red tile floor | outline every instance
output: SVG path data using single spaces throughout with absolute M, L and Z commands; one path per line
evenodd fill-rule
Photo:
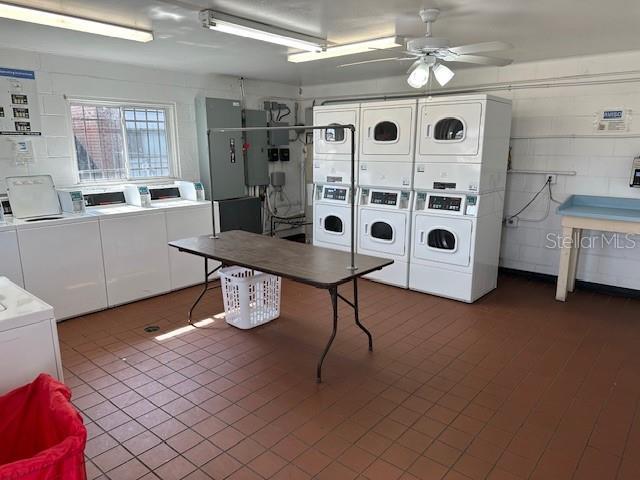
M 198 291 L 197 287 L 64 322 L 59 327 L 67 384 L 72 385 L 75 405 L 82 411 L 89 433 L 86 455 L 89 478 L 134 479 L 348 479 L 459 480 L 640 479 L 640 301 L 577 291 L 565 304 L 554 301 L 554 286 L 503 274 L 498 289 L 472 306 L 365 281 L 361 282 L 361 317 L 374 333 L 374 353 L 368 353 L 365 335 L 354 325 L 352 312 L 341 306 L 340 331 L 324 366 L 324 384 L 315 384 L 315 364 L 330 332 L 330 304 L 328 292 L 284 281 L 281 317 L 266 326 L 248 331 L 236 330 L 217 318 L 208 328 L 183 332 L 186 310 Z M 220 293 L 213 289 L 195 316 L 203 319 L 222 311 Z M 159 333 L 144 333 L 144 325 L 160 325 Z M 155 337 L 172 332 L 173 336 L 162 340 Z

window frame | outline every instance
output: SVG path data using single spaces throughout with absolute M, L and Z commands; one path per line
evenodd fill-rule
M 89 186 L 111 185 L 124 183 L 141 184 L 156 184 L 180 178 L 180 166 L 177 143 L 177 124 L 176 103 L 148 102 L 85 97 L 66 97 L 67 105 L 67 118 L 70 131 L 70 141 L 72 153 L 73 167 L 76 185 Z M 96 106 L 118 107 L 120 111 L 120 122 L 122 131 L 126 177 L 121 179 L 102 180 L 81 180 L 80 176 L 71 109 L 71 104 L 80 104 Z M 156 108 L 165 110 L 165 126 L 167 138 L 167 152 L 169 156 L 169 176 L 139 177 L 131 177 L 130 172 L 129 156 L 124 111 L 127 107 L 136 108 Z

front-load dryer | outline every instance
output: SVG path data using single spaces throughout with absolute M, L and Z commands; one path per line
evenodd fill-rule
M 504 190 L 505 186 L 511 121 L 511 104 L 510 100 L 486 95 L 463 95 L 423 98 L 418 101 L 418 117 L 416 135 L 414 189 L 419 190 L 444 190 L 474 193 L 483 193 Z
M 398 100 L 382 102 L 361 103 L 360 128 L 359 185 L 387 187 L 403 189 L 412 187 L 415 140 L 416 114 L 416 99 L 411 100 Z
M 364 276 L 368 279 L 408 289 L 411 215 L 410 211 L 412 194 L 411 190 L 398 190 L 374 188 L 361 188 L 359 196 L 358 217 L 358 252 L 374 256 L 393 259 L 394 263 L 378 271 Z
M 410 260 L 409 288 L 423 292 L 471 303 L 496 287 L 501 229 L 500 192 L 483 195 L 476 195 L 418 191 L 415 196 L 412 218 L 412 244 Z
M 351 235 L 352 225 L 356 225 L 357 212 L 354 208 L 354 222 L 351 221 L 350 187 L 333 185 L 315 185 L 313 211 L 313 245 L 345 251 L 349 251 L 351 246 Z
M 341 105 L 318 106 L 313 108 L 313 125 L 330 126 L 325 129 L 318 129 L 313 131 L 313 181 L 317 184 L 331 183 L 348 185 L 351 183 L 352 133 L 349 129 L 335 127 L 331 125 L 355 125 L 354 153 L 356 178 L 353 180 L 357 181 L 357 167 L 359 143 L 358 138 L 360 114 L 360 104 L 339 104 Z

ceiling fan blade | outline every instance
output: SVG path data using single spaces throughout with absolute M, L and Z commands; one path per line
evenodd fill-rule
M 342 68 L 352 66 L 365 64 L 382 62 L 389 61 L 401 61 L 414 60 L 414 57 L 386 57 L 386 58 L 367 60 L 356 62 L 347 63 L 338 65 L 337 68 Z
M 498 66 L 505 66 L 511 64 L 514 60 L 501 58 L 483 56 L 475 55 L 452 55 L 442 58 L 446 62 L 453 62 L 470 63 L 483 65 Z
M 447 49 L 455 54 L 462 55 L 478 53 L 494 51 L 507 50 L 514 47 L 510 44 L 505 42 L 499 41 L 493 41 L 491 42 L 486 42 L 474 44 L 465 45 L 454 47 Z

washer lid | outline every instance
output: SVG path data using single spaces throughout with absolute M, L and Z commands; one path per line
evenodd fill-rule
M 56 216 L 61 214 L 61 208 L 51 175 L 37 175 L 35 176 L 19 176 L 6 178 L 7 192 L 9 199 L 14 218 L 27 218 L 43 216 Z
M 14 284 L 7 277 L 0 277 L 0 332 L 6 331 L 32 324 L 50 320 L 53 316 L 53 308 L 36 297 Z

